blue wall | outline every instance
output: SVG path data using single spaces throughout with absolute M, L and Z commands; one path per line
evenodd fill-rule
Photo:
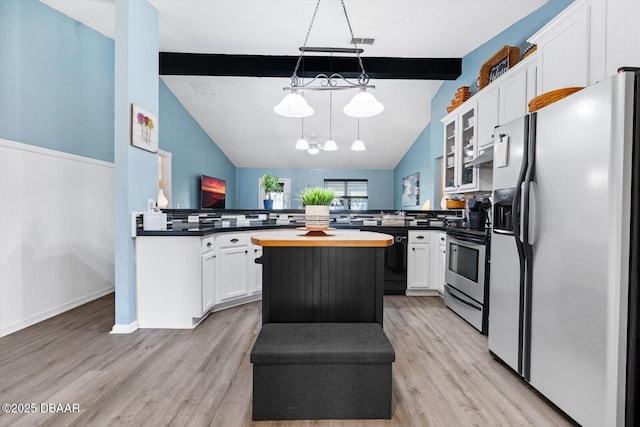
M 265 174 L 275 175 L 281 178 L 291 178 L 292 195 L 291 209 L 302 208 L 302 203 L 295 198 L 307 186 L 324 186 L 324 179 L 368 179 L 369 191 L 369 209 L 391 209 L 393 202 L 393 170 L 344 170 L 322 169 L 272 169 L 250 168 L 236 168 L 236 177 L 237 209 L 251 209 L 262 208 L 258 200 L 259 194 L 258 180 Z
M 395 209 L 402 209 L 402 193 L 400 190 L 402 187 L 402 179 L 416 172 L 420 172 L 420 207 L 429 198 L 432 208 L 434 208 L 434 201 L 431 197 L 434 191 L 434 186 L 437 184 L 433 182 L 432 171 L 428 166 L 431 149 L 429 142 L 430 129 L 431 125 L 429 123 L 395 168 L 393 178 L 395 193 L 394 191 L 393 205 Z
M 207 175 L 226 180 L 227 187 L 227 208 L 234 208 L 236 204 L 236 168 L 227 157 L 202 129 L 169 89 L 164 82 L 160 81 L 160 115 L 161 119 L 160 134 L 160 149 L 172 152 L 172 204 L 174 208 L 178 202 L 181 208 L 199 208 L 199 197 L 200 175 Z
M 463 57 L 462 62 L 462 74 L 456 81 L 445 81 L 436 94 L 431 103 L 431 122 L 398 164 L 395 169 L 394 188 L 400 188 L 402 177 L 416 171 L 416 165 L 421 174 L 421 200 L 431 199 L 431 208 L 438 208 L 441 190 L 439 185 L 428 189 L 423 183 L 422 175 L 432 177 L 432 181 L 437 181 L 440 172 L 438 158 L 442 157 L 444 126 L 439 120 L 447 114 L 446 109 L 459 86 L 470 86 L 477 89 L 476 84 L 480 69 L 484 62 L 505 45 L 517 46 L 523 49 L 527 44 L 525 40 L 538 30 L 569 5 L 574 0 L 549 0 L 548 3 L 505 30 L 495 37 Z M 417 151 L 422 156 L 426 151 L 430 156 L 417 166 L 414 157 Z M 393 198 L 395 208 L 400 208 L 400 194 Z M 433 201 L 438 201 L 435 207 Z
M 0 137 L 21 142 L 114 163 L 114 94 L 115 46 L 114 41 L 36 0 L 0 0 Z M 160 83 L 160 148 L 173 153 L 172 179 L 173 202 L 186 208 L 199 206 L 199 175 L 204 174 L 226 179 L 228 186 L 228 207 L 234 207 L 235 167 L 187 112 L 162 81 Z M 132 148 L 139 157 L 152 155 Z M 140 196 L 140 203 L 146 208 L 146 197 Z M 149 102 L 137 101 L 150 110 Z
M 0 0 L 0 137 L 52 149 L 106 161 L 113 162 L 114 118 L 114 44 L 112 40 L 43 4 L 35 0 Z

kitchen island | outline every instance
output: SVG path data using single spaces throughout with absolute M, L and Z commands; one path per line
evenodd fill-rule
M 284 229 L 252 234 L 252 243 L 263 247 L 263 255 L 259 261 L 263 265 L 262 286 L 263 310 L 263 323 L 294 322 L 371 322 L 383 324 L 384 248 L 393 244 L 393 237 L 383 233 L 349 230 L 328 230 L 325 235 L 309 235 L 303 230 Z
M 396 354 L 383 329 L 384 249 L 393 244 L 393 237 L 387 234 L 363 231 L 328 229 L 323 234 L 290 229 L 252 234 L 252 243 L 263 247 L 263 256 L 258 260 L 263 266 L 263 289 L 262 328 L 250 356 L 253 367 L 253 420 L 314 419 L 389 419 L 392 415 L 392 365 Z

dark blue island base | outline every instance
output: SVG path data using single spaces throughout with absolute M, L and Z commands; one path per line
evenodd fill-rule
M 395 359 L 394 349 L 378 323 L 273 323 L 264 324 L 251 353 L 250 359 L 253 366 L 253 420 L 334 419 L 390 419 L 392 414 L 391 406 L 392 394 L 392 363 Z

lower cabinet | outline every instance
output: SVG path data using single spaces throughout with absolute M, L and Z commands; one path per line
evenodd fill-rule
M 256 252 L 250 242 L 250 232 L 243 233 L 219 233 L 203 237 L 161 236 L 137 237 L 135 245 L 136 257 L 136 284 L 138 323 L 140 328 L 189 329 L 195 327 L 210 312 L 256 300 L 261 298 L 261 266 L 254 263 L 255 258 L 261 256 L 261 246 Z
M 249 293 L 252 294 L 262 293 L 262 264 L 256 264 L 255 260 L 263 256 L 262 246 L 252 244 L 252 248 L 250 252 L 251 256 L 250 255 L 249 260 L 250 266 L 248 267 L 249 275 Z
M 434 252 L 434 261 L 435 271 L 434 275 L 436 288 L 441 296 L 445 295 L 444 294 L 445 277 L 446 263 L 446 232 L 438 232 L 437 235 L 439 246 L 438 250 Z
M 216 236 L 216 242 L 221 241 L 219 250 L 220 266 L 220 277 L 218 289 L 218 302 L 225 302 L 248 294 L 248 272 L 249 260 L 247 239 L 248 235 L 241 235 L 236 234 L 227 236 Z
M 201 266 L 202 280 L 202 312 L 203 314 L 209 311 L 214 306 L 215 300 L 215 293 L 217 282 L 217 256 L 214 251 L 209 251 L 202 254 Z
M 407 295 L 438 295 L 438 260 L 440 255 L 439 248 L 439 231 L 429 230 L 420 231 L 410 230 L 408 234 L 407 275 Z

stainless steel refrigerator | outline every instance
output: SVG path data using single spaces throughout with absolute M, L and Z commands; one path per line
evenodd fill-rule
M 582 426 L 618 426 L 639 424 L 638 375 L 638 262 L 640 175 L 640 69 L 626 68 L 615 75 L 524 117 L 496 128 L 494 143 L 494 198 L 488 339 L 490 352 L 523 376 L 526 381 Z

